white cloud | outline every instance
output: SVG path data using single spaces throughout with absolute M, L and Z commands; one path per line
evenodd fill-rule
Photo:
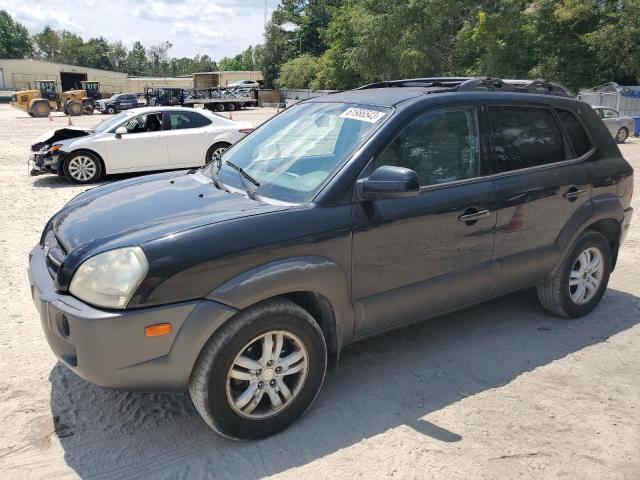
M 239 53 L 247 47 L 263 42 L 264 0 L 111 0 L 107 2 L 100 0 L 48 0 L 46 5 L 16 0 L 0 0 L 0 8 L 8 11 L 14 19 L 22 23 L 33 33 L 39 32 L 47 25 L 57 29 L 63 29 L 79 34 L 86 40 L 92 37 L 104 36 L 110 41 L 121 41 L 129 46 L 138 39 L 146 46 L 166 41 L 172 42 L 173 47 L 168 54 L 178 57 L 207 54 L 216 60 Z M 277 4 L 277 0 L 268 0 L 269 14 Z

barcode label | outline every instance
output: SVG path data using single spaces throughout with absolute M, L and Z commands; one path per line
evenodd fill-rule
M 352 107 L 349 108 L 340 115 L 340 117 L 363 121 L 371 123 L 375 123 L 385 116 L 385 112 L 361 108 Z

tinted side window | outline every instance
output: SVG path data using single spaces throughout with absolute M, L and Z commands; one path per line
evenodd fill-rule
M 211 123 L 208 119 L 197 113 L 193 112 L 171 112 L 168 114 L 169 118 L 169 127 L 171 130 L 195 128 L 203 127 Z
M 558 162 L 566 159 L 563 137 L 551 111 L 545 108 L 506 106 L 493 106 L 488 108 L 491 123 L 493 143 L 498 173 Z
M 429 111 L 412 120 L 386 148 L 375 161 L 375 167 L 391 165 L 409 168 L 417 172 L 421 185 L 425 186 L 476 177 L 480 175 L 479 142 L 476 112 L 475 107 L 465 106 Z
M 592 144 L 577 116 L 568 110 L 558 109 L 556 111 L 573 147 L 576 157 L 580 157 L 588 152 L 592 148 Z

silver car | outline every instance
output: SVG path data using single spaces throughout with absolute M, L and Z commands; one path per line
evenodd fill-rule
M 629 137 L 630 133 L 635 131 L 635 126 L 634 119 L 630 117 L 625 117 L 621 116 L 618 110 L 609 107 L 593 106 L 594 109 L 602 119 L 605 124 L 618 143 L 624 143 L 627 138 Z

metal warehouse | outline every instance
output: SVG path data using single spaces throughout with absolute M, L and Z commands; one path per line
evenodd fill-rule
M 26 59 L 0 59 L 0 90 L 21 90 L 30 88 L 35 80 L 53 80 L 57 83 L 58 91 L 73 90 L 80 81 L 87 80 L 100 82 L 102 92 L 106 94 L 127 91 L 127 73 L 96 69 L 65 64 Z

